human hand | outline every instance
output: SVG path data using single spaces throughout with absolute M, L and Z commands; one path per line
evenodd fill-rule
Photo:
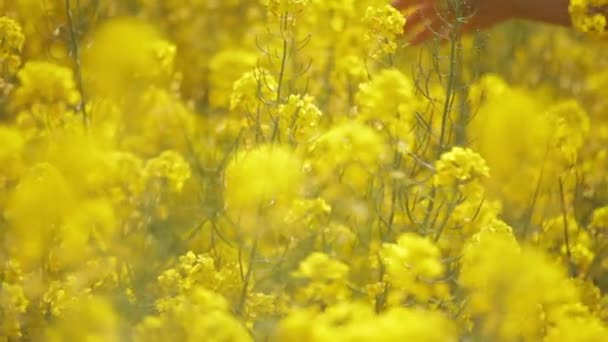
M 461 16 L 462 22 L 461 32 L 467 32 L 488 28 L 494 25 L 510 19 L 517 18 L 541 21 L 554 24 L 569 25 L 570 21 L 568 10 L 568 0 L 462 0 Z M 402 10 L 406 16 L 405 33 L 412 32 L 411 44 L 419 44 L 438 34 L 441 35 L 449 30 L 448 24 L 456 22 L 455 8 L 450 8 L 455 2 L 451 0 L 396 0 L 393 4 L 398 9 Z
M 398 9 L 403 10 L 406 16 L 406 23 L 404 29 L 406 33 L 413 32 L 410 43 L 415 45 L 425 41 L 437 34 L 441 35 L 447 28 L 447 24 L 455 21 L 455 10 L 447 5 L 453 1 L 437 0 L 396 0 L 393 5 Z M 462 32 L 467 32 L 479 29 L 484 29 L 516 16 L 517 11 L 516 0 L 463 0 L 462 15 L 463 19 Z

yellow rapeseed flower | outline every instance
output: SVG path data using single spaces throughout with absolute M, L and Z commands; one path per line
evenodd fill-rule
M 225 188 L 224 195 L 226 208 L 234 210 L 256 210 L 261 207 L 278 203 L 286 203 L 295 197 L 299 192 L 303 184 L 303 169 L 301 161 L 291 149 L 283 146 L 263 145 L 252 150 L 237 153 L 227 166 L 225 172 Z

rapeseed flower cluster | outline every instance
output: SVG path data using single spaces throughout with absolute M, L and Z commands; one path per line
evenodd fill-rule
M 569 11 L 572 17 L 573 23 L 576 27 L 585 32 L 590 32 L 603 33 L 607 27 L 607 19 L 605 15 L 597 12 L 597 9 L 608 6 L 608 2 L 604 0 L 574 0 L 570 2 Z
M 571 0 L 570 9 L 574 25 L 591 36 L 531 25 L 505 26 L 471 36 L 448 33 L 449 43 L 409 47 L 406 20 L 387 0 L 146 0 L 128 1 L 0 0 L 0 341 L 460 341 L 608 341 L 608 58 L 602 45 L 591 37 L 606 31 L 606 18 L 594 10 L 608 5 L 605 0 Z M 445 18 L 448 30 L 457 30 L 467 18 Z

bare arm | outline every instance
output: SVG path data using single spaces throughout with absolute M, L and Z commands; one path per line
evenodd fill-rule
M 564 26 L 571 26 L 570 16 L 568 10 L 569 0 L 516 0 L 517 4 L 516 3 L 517 10 L 516 17 L 529 20 L 542 22 Z

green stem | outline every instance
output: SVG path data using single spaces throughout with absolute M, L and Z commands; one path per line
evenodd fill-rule
M 88 128 L 90 119 L 86 108 L 86 99 L 83 82 L 81 63 L 80 53 L 77 34 L 74 28 L 74 20 L 70 4 L 70 0 L 65 0 L 65 4 L 67 19 L 67 24 L 69 32 L 70 38 L 70 48 L 72 56 L 74 60 L 75 78 L 76 76 L 77 86 L 81 96 L 80 110 L 81 110 L 83 121 L 84 128 Z M 80 10 L 80 5 L 78 2 L 78 7 Z

